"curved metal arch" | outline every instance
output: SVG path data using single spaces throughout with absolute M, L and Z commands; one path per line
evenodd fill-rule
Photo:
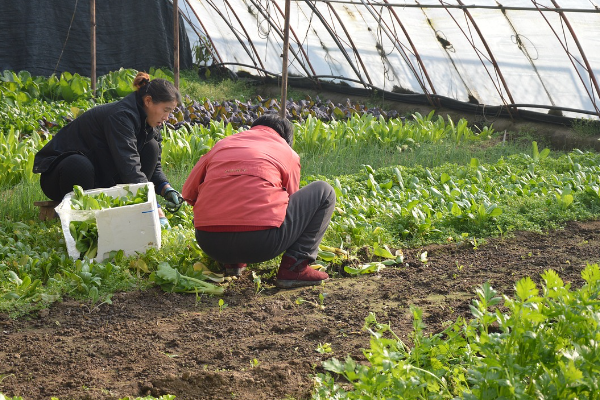
M 370 86 L 374 86 L 373 85 L 372 81 L 368 73 L 368 71 L 364 64 L 359 52 L 355 45 L 350 35 L 345 26 L 342 22 L 341 19 L 333 6 L 327 1 L 327 5 L 333 13 L 340 24 L 349 41 L 353 51 L 361 66 L 364 72 Z
M 284 35 L 280 28 L 275 25 L 271 19 L 268 13 L 263 9 L 262 5 L 256 4 L 255 0 L 249 0 L 254 6 L 262 15 L 271 27 L 275 30 L 283 41 Z M 300 62 L 300 65 L 305 72 L 307 76 L 312 78 L 316 74 L 309 62 L 309 65 L 313 72 L 308 71 L 304 63 Z M 289 46 L 289 50 L 293 53 L 296 59 L 301 59 L 291 46 Z M 299 46 L 307 61 L 308 61 L 308 57 L 304 51 L 304 50 L 299 44 Z
M 600 96 L 600 90 L 596 78 L 583 49 L 571 25 L 564 12 L 560 11 L 560 7 L 555 0 L 551 0 L 557 11 L 560 17 L 564 22 L 568 29 L 579 51 L 593 85 L 596 91 L 596 95 Z M 555 32 L 550 23 L 542 13 L 542 15 L 557 38 L 571 61 L 574 68 L 589 96 L 598 116 L 600 116 L 600 110 L 596 100 L 593 95 L 588 89 L 583 78 L 576 67 L 570 52 L 564 45 L 557 33 Z M 539 7 L 535 1 L 533 1 L 536 6 L 539 11 Z
M 328 23 L 320 12 L 315 5 L 312 4 L 310 0 L 303 0 L 315 14 L 319 19 L 334 41 L 354 72 L 357 76 L 361 82 L 364 87 L 368 87 L 368 84 L 364 81 L 360 72 L 356 67 L 350 57 L 341 43 L 337 35 L 331 28 Z
M 219 64 L 220 63 L 224 62 L 218 51 L 214 43 L 202 21 L 199 16 L 196 12 L 194 8 L 189 4 L 189 0 L 186 0 L 186 2 L 196 17 L 202 28 L 205 35 L 208 39 L 211 45 L 211 47 L 209 50 L 213 56 L 214 59 L 218 60 Z M 196 32 L 197 33 L 200 38 L 202 36 L 201 35 Z M 193 23 L 192 25 L 190 21 L 190 24 L 193 28 Z
M 501 11 L 509 25 L 515 36 L 516 43 L 520 50 L 525 56 L 531 65 L 543 88 L 552 106 L 556 106 L 555 102 L 553 98 L 535 64 L 533 59 L 530 55 L 525 46 L 520 39 L 521 35 L 517 31 L 513 23 L 506 10 L 501 10 Z
M 316 74 L 316 72 L 313 67 L 307 54 L 301 44 L 300 41 L 293 28 L 290 25 L 289 30 L 290 32 L 294 38 L 298 47 L 302 53 L 304 57 L 304 59 L 312 72 L 312 75 L 309 75 L 314 77 Z M 278 10 L 282 17 L 285 17 L 285 14 L 281 9 L 278 4 L 278 3 L 275 2 L 273 3 Z
M 432 107 L 436 107 L 435 102 L 432 97 L 425 85 L 416 69 L 407 55 L 398 39 L 390 33 L 389 29 L 386 24 L 382 25 L 380 22 L 379 25 L 383 30 L 389 39 L 394 45 L 407 65 L 408 65 L 419 85 L 423 91 Z M 375 10 L 375 6 L 368 0 L 361 0 L 361 1 L 367 10 L 376 21 L 383 21 L 383 18 L 381 14 Z M 377 5 L 381 6 L 380 4 Z
M 243 31 L 253 51 L 257 58 L 258 62 L 259 62 L 261 67 L 264 69 L 264 65 L 261 58 L 256 49 L 247 31 L 234 9 L 231 5 L 228 0 L 223 0 L 225 3 L 230 9 Z
M 497 88 L 498 93 L 503 102 L 507 106 L 507 110 L 512 119 L 513 116 L 511 110 L 508 104 L 513 104 L 515 103 L 509 88 L 497 63 L 493 54 L 476 22 L 467 8 L 463 8 L 463 11 L 475 29 L 486 50 L 492 64 L 509 98 L 510 102 L 507 102 L 499 89 Z M 479 50 L 475 46 L 469 39 L 469 36 L 464 31 L 448 9 L 446 9 L 451 18 L 457 25 L 460 30 L 465 36 L 476 52 L 476 54 L 479 54 Z M 493 83 L 494 80 L 480 57 L 479 58 Z M 461 0 L 457 0 L 459 5 L 464 6 Z M 438 1 L 443 4 L 443 0 Z M 497 87 L 495 82 L 493 86 Z
M 404 25 L 395 11 L 394 7 L 389 7 L 389 9 L 392 13 L 398 23 L 409 43 L 412 49 L 414 55 L 417 61 L 427 80 L 433 94 L 437 95 L 434 85 L 430 78 L 426 68 L 420 56 L 416 47 L 413 42 Z M 440 105 L 438 99 L 434 99 L 438 106 Z M 389 4 L 388 0 L 384 0 L 385 4 Z
M 213 2 L 212 0 L 206 0 L 206 1 L 215 11 L 223 20 L 228 27 L 229 27 L 231 32 L 235 35 L 239 42 L 255 65 L 258 68 L 256 61 L 253 57 L 250 50 L 247 47 L 243 40 L 232 25 Z

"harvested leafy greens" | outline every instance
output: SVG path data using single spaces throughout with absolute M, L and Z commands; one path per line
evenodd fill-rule
M 161 262 L 158 266 L 157 271 L 152 273 L 149 280 L 153 281 L 165 291 L 184 293 L 201 293 L 217 295 L 223 294 L 224 290 L 222 287 L 214 285 L 203 280 L 204 279 L 209 278 L 201 273 L 197 273 L 197 277 L 182 274 L 177 270 L 173 268 L 166 262 Z
M 84 194 L 83 189 L 76 184 L 73 189 L 75 194 L 71 197 L 71 208 L 75 210 L 99 210 L 143 203 L 148 201 L 148 195 L 149 187 L 147 186 L 140 187 L 136 193 L 131 192 L 128 187 L 124 187 L 127 193 L 125 195 L 113 197 L 104 193 L 100 193 L 96 195 Z
M 96 222 L 94 219 L 83 221 L 71 221 L 69 225 L 70 233 L 76 243 L 76 249 L 80 252 L 82 257 L 86 257 L 90 259 L 96 258 L 98 246 L 98 234 Z
M 127 193 L 123 196 L 112 197 L 104 193 L 100 193 L 96 195 L 85 194 L 82 187 L 75 185 L 71 199 L 71 208 L 75 210 L 99 210 L 143 203 L 148 201 L 148 196 L 149 186 L 143 186 L 134 194 L 130 191 L 128 187 L 124 187 Z M 94 218 L 83 221 L 71 221 L 69 225 L 69 231 L 76 243 L 76 248 L 81 254 L 82 258 L 86 257 L 92 259 L 96 257 L 98 246 L 98 233 L 96 221 Z

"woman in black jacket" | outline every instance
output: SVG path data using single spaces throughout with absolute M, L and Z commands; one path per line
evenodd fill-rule
M 182 203 L 180 194 L 170 185 L 162 169 L 161 162 L 161 138 L 160 127 L 181 101 L 181 95 L 169 81 L 162 79 L 149 80 L 149 74 L 139 72 L 133 83 L 136 91 L 116 102 L 97 106 L 90 109 L 61 129 L 35 156 L 33 172 L 41 174 L 40 183 L 43 192 L 52 200 L 59 201 L 77 185 L 81 186 L 84 190 L 109 187 L 119 184 L 129 184 L 153 182 L 156 193 L 165 197 L 168 206 L 177 207 Z M 163 224 L 166 220 L 160 208 L 159 215 Z

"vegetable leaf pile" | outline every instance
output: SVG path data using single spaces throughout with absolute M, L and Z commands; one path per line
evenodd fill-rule
M 130 191 L 128 187 L 124 187 L 127 193 L 123 196 L 118 196 L 112 197 L 104 193 L 100 193 L 96 195 L 85 194 L 81 186 L 75 185 L 71 199 L 71 208 L 75 210 L 99 210 L 143 203 L 148 201 L 148 196 L 149 186 L 144 186 L 139 188 L 135 195 Z M 95 218 L 82 221 L 71 221 L 69 225 L 70 233 L 76 243 L 76 248 L 81 254 L 82 258 L 86 257 L 92 259 L 96 257 L 98 246 L 98 232 Z

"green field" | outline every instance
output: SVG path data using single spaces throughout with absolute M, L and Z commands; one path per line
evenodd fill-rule
M 350 258 L 356 261 L 344 271 L 351 275 L 375 274 L 382 267 L 402 264 L 401 250 L 433 243 L 476 242 L 522 230 L 541 232 L 563 226 L 566 222 L 597 219 L 600 215 L 600 154 L 578 150 L 563 152 L 540 148 L 535 141 L 503 142 L 492 126 L 474 130 L 466 120 L 453 121 L 433 113 L 426 115 L 414 114 L 392 119 L 356 113 L 325 122 L 311 115 L 295 122 L 294 149 L 301 155 L 303 185 L 315 180 L 325 180 L 335 187 L 337 198 L 336 210 L 322 245 L 318 263 L 330 267 Z M 420 310 L 413 309 L 416 343 L 408 349 L 389 327 L 370 316 L 366 324 L 372 336 L 368 368 L 351 361 L 328 360 L 324 368 L 354 385 L 352 390 L 340 388 L 331 374 L 320 374 L 313 398 L 323 399 L 402 398 L 466 399 L 524 398 L 596 398 L 599 388 L 598 318 L 600 287 L 600 272 L 595 264 L 584 270 L 585 287 L 572 290 L 550 271 L 545 276 L 541 293 L 531 279 L 518 282 L 516 298 L 499 298 L 490 286 L 482 285 L 472 308 L 473 321 L 458 320 L 443 333 L 432 338 L 422 334 Z M 173 229 L 162 232 L 162 247 L 129 258 L 118 253 L 104 263 L 68 257 L 59 220 L 39 221 L 33 201 L 46 199 L 39 187 L 39 176 L 30 173 L 34 154 L 62 125 L 96 103 L 85 90 L 76 91 L 83 84 L 71 76 L 56 83 L 23 79 L 18 83 L 6 81 L 2 83 L 0 139 L 0 219 L 0 311 L 16 318 L 49 306 L 67 296 L 93 305 L 111 301 L 113 293 L 159 286 L 167 291 L 221 293 L 228 283 L 209 280 L 210 273 L 194 267 L 199 261 L 215 272 L 217 268 L 195 243 L 191 209 L 186 204 L 176 214 L 167 214 Z M 214 119 L 209 125 L 183 123 L 177 129 L 163 128 L 163 164 L 173 187 L 180 188 L 196 161 L 223 136 L 234 134 L 241 128 Z M 183 74 L 182 93 L 196 102 L 259 102 L 251 88 L 235 82 L 206 83 L 195 80 L 193 73 Z M 101 101 L 114 100 L 126 92 L 117 90 L 132 71 L 121 71 L 107 77 Z M 261 282 L 267 282 L 274 274 L 278 259 L 249 266 Z M 196 286 L 163 279 L 174 269 L 178 275 L 207 282 Z M 526 359 L 508 351 L 513 347 L 538 356 Z M 365 259 L 358 250 L 367 247 L 377 259 Z M 63 80 L 70 90 L 58 91 Z M 496 311 L 502 301 L 507 313 Z

